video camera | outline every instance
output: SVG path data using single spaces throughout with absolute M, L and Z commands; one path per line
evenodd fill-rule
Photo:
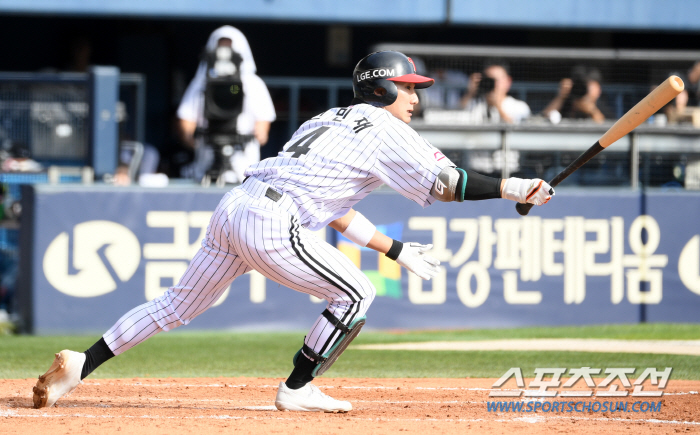
M 219 133 L 236 132 L 236 120 L 242 109 L 244 92 L 240 74 L 240 66 L 242 59 L 239 54 L 233 51 L 231 47 L 219 46 L 213 51 L 206 53 L 207 65 L 205 96 L 205 117 L 209 122 L 209 131 Z
M 206 143 L 214 149 L 214 161 L 202 184 L 208 184 L 212 179 L 216 179 L 218 184 L 223 184 L 223 173 L 231 169 L 230 158 L 236 149 L 242 149 L 244 145 L 252 139 L 253 135 L 239 135 L 237 127 L 238 117 L 241 113 L 243 108 L 244 92 L 240 71 L 242 57 L 229 46 L 218 46 L 214 51 L 206 51 L 205 56 L 207 64 L 205 89 L 204 94 L 204 116 L 207 120 L 209 126 L 199 133 L 203 135 Z

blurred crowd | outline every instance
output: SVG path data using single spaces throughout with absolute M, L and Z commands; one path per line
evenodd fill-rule
M 511 75 L 508 62 L 502 59 L 486 60 L 481 70 L 470 74 L 456 69 L 441 69 L 427 70 L 420 59 L 415 63 L 423 68 L 423 73 L 436 79 L 435 86 L 421 92 L 421 110 L 426 120 L 440 122 L 442 114 L 447 121 L 468 124 L 508 123 L 513 124 L 544 119 L 555 125 L 564 120 L 588 121 L 599 124 L 617 119 L 619 115 L 609 105 L 604 92 L 604 78 L 599 68 L 583 65 L 576 65 L 566 77 L 561 78 L 555 95 L 537 112 L 532 111 L 529 102 L 520 100 L 511 95 L 511 89 L 514 79 Z M 656 114 L 654 122 L 659 125 L 690 123 L 700 128 L 697 110 L 700 103 L 700 60 L 685 71 L 671 71 L 668 75 L 677 75 L 685 82 L 685 90 Z

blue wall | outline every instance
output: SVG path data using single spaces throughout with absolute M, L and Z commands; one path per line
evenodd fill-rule
M 148 1 L 128 0 L 0 0 L 0 12 L 109 16 L 174 17 L 186 18 L 247 19 L 294 21 L 360 23 L 405 23 L 428 24 L 443 23 L 530 27 L 673 30 L 700 30 L 700 3 L 692 0 L 494 0 L 355 0 L 351 1 L 319 0 L 156 0 Z
M 414 23 L 435 23 L 444 22 L 446 14 L 445 0 L 360 0 L 346 1 L 324 0 L 155 0 L 147 1 L 131 0 L 0 0 L 0 11 L 14 12 L 112 16 L 178 17 L 183 18 L 252 19 L 294 21 L 333 22 Z
M 472 24 L 510 26 L 549 27 L 570 29 L 579 28 L 669 30 L 698 30 L 700 26 L 697 17 L 700 12 L 700 2 L 689 0 L 540 0 L 530 1 L 508 0 L 482 1 L 478 0 L 453 0 L 451 22 L 461 24 Z
M 700 193 L 649 193 L 644 200 L 639 192 L 609 191 L 579 191 L 560 189 L 555 200 L 524 218 L 517 215 L 510 200 L 439 204 L 424 209 L 391 191 L 373 193 L 356 207 L 391 237 L 436 245 L 433 252 L 442 262 L 444 276 L 429 282 L 413 279 L 393 262 L 382 263 L 377 253 L 340 240 L 329 230 L 326 238 L 360 261 L 360 267 L 376 285 L 379 294 L 368 314 L 368 328 L 456 328 L 617 323 L 638 322 L 643 315 L 648 321 L 699 322 L 700 315 Z M 23 225 L 19 310 L 35 333 L 70 333 L 103 332 L 125 312 L 162 292 L 180 276 L 198 246 L 211 214 L 224 191 L 218 189 L 176 188 L 161 190 L 41 187 L 32 195 L 26 195 L 27 226 Z M 224 300 L 193 321 L 187 329 L 307 329 L 325 305 L 275 283 L 253 280 L 247 275 L 235 281 Z

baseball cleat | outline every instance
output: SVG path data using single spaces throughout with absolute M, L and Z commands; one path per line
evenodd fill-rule
M 314 385 L 310 383 L 299 389 L 295 390 L 288 388 L 284 382 L 280 382 L 278 391 L 275 402 L 276 409 L 283 411 L 330 412 L 328 413 L 347 412 L 352 410 L 352 406 L 349 402 L 336 400 L 323 393 Z
M 68 350 L 64 350 L 59 353 L 55 354 L 55 359 L 47 372 L 38 378 L 39 379 L 36 385 L 33 389 L 33 398 L 34 408 L 50 407 L 54 405 L 58 399 L 68 394 L 72 391 L 81 383 L 81 373 L 86 358 L 85 354 Z

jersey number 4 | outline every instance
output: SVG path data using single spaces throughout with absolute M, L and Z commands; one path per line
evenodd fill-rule
M 311 144 L 327 131 L 331 127 L 325 126 L 317 129 L 311 132 L 304 136 L 288 148 L 285 152 L 295 152 L 291 157 L 296 158 L 309 152 Z

